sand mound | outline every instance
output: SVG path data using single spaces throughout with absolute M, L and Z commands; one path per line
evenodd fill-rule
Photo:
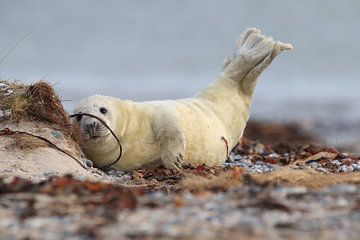
M 29 86 L 24 85 L 20 83 L 11 83 L 4 81 L 0 81 L 0 175 L 5 178 L 9 177 L 18 176 L 36 181 L 50 176 L 59 175 L 63 175 L 69 173 L 79 176 L 94 178 L 94 174 L 87 170 L 81 159 L 81 152 L 79 146 L 79 131 L 73 127 L 68 116 L 63 107 L 59 98 L 51 86 L 44 82 L 39 82 Z

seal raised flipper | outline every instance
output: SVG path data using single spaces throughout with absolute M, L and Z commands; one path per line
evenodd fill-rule
M 284 50 L 289 50 L 293 48 L 292 45 L 273 40 L 273 38 L 261 35 L 260 30 L 253 28 L 249 28 L 243 32 L 237 40 L 234 53 L 232 58 L 225 58 L 223 65 L 223 69 L 216 81 L 203 90 L 197 97 L 206 102 L 217 118 L 221 120 L 226 129 L 223 133 L 227 138 L 229 149 L 232 149 L 239 141 L 242 135 L 249 117 L 250 108 L 253 100 L 253 95 L 257 81 L 261 73 L 267 68 L 274 58 Z
M 240 90 L 242 90 L 245 95 L 252 95 L 254 89 L 256 84 L 256 80 L 276 56 L 280 54 L 284 50 L 289 50 L 294 49 L 292 45 L 278 41 L 274 41 L 272 37 L 266 37 L 261 34 L 260 30 L 253 28 L 249 28 L 241 34 L 236 42 L 235 50 L 232 59 L 226 58 L 223 65 L 222 77 L 232 79 L 240 84 Z

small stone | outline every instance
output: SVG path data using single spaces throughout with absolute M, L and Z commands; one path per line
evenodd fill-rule
M 1 119 L 4 115 L 4 114 L 2 110 L 0 110 L 0 117 Z
M 60 174 L 57 172 L 46 172 L 42 174 L 46 177 L 57 176 Z
M 121 177 L 121 178 L 127 174 L 123 171 L 121 170 L 111 169 L 107 171 L 104 172 L 107 174 L 107 175 L 115 177 Z
M 3 113 L 3 117 L 10 117 L 11 115 L 11 111 L 12 113 L 11 109 L 6 109 L 8 110 L 4 110 Z
M 345 173 L 352 172 L 354 170 L 352 166 L 342 165 L 344 166 L 340 166 L 339 172 L 344 172 Z
M 84 161 L 85 165 L 89 167 L 93 167 L 93 162 L 92 161 L 88 159 L 84 159 Z
M 342 163 L 338 160 L 335 160 L 331 161 L 332 166 L 333 165 L 340 166 L 341 164 Z
M 236 155 L 232 153 L 231 153 L 229 157 L 228 162 L 232 162 L 237 161 L 241 159 L 240 155 Z
M 352 166 L 355 172 L 356 171 L 360 171 L 360 163 L 355 163 L 357 164 L 352 164 Z
M 260 155 L 264 153 L 265 148 L 263 144 L 259 143 L 255 146 L 255 148 L 254 149 L 256 154 L 260 154 Z
M 51 135 L 57 139 L 63 139 L 64 137 L 63 133 L 62 133 L 59 131 L 51 131 Z
M 3 83 L 0 83 L 0 89 L 1 91 L 5 91 L 9 89 L 9 86 Z
M 6 96 L 10 96 L 9 95 L 13 94 L 14 91 L 10 89 L 9 89 L 2 95 Z
M 310 162 L 309 165 L 313 168 L 317 168 L 322 166 L 317 162 L 313 161 L 314 162 Z
M 327 169 L 322 167 L 317 167 L 314 169 L 320 172 L 326 173 L 327 174 L 331 172 Z
M 129 181 L 133 178 L 129 175 L 123 175 L 122 177 L 121 175 L 121 180 L 124 181 Z
M 276 153 L 272 153 L 268 155 L 268 157 L 275 158 L 281 157 L 280 156 L 280 155 Z

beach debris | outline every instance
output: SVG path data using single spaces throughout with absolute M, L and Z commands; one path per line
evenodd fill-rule
M 52 195 L 64 195 L 75 194 L 79 196 L 88 197 L 89 205 L 100 204 L 107 208 L 115 210 L 124 209 L 135 209 L 137 206 L 137 199 L 135 193 L 129 189 L 125 187 L 113 184 L 100 182 L 94 182 L 86 180 L 81 181 L 70 175 L 67 175 L 62 177 L 53 177 L 49 179 L 38 183 L 33 183 L 23 178 L 16 177 L 9 183 L 5 183 L 0 178 L 0 195 L 20 192 L 27 193 L 38 193 Z M 86 204 L 86 202 L 82 202 L 82 204 Z
M 6 109 L 4 110 L 0 110 L 0 119 L 2 119 L 3 117 L 3 119 L 7 118 L 11 116 L 11 111 L 12 113 L 11 109 Z
M 62 104 L 60 98 L 56 93 L 52 86 L 49 83 L 42 81 L 37 82 L 31 85 L 26 85 L 16 82 L 11 83 L 0 80 L 0 118 L 1 120 L 9 118 L 11 115 L 10 122 L 15 123 L 21 121 L 36 121 L 45 123 L 57 130 L 59 134 L 58 135 L 55 131 L 53 135 L 56 138 L 61 137 L 70 138 L 78 143 L 80 140 L 80 132 L 79 128 L 72 124 L 69 117 Z
M 312 145 L 302 145 L 295 147 L 283 144 L 274 145 L 268 144 L 262 144 L 257 141 L 253 141 L 244 138 L 239 144 L 231 153 L 225 165 L 227 167 L 239 166 L 244 168 L 248 171 L 262 173 L 273 171 L 278 166 L 285 166 L 289 165 L 298 166 L 309 166 L 320 172 L 327 173 L 331 173 L 352 172 L 360 170 L 360 158 L 347 153 L 343 153 L 335 148 L 331 147 L 319 147 Z
M 90 167 L 94 167 L 93 161 L 92 161 L 88 159 L 82 159 L 85 165 L 90 168 Z
M 5 97 L 9 96 L 9 95 L 13 94 L 14 91 L 11 88 L 10 90 L 10 86 L 7 84 L 0 82 L 0 101 L 2 96 Z M 7 118 L 11 116 L 11 109 L 6 108 L 2 108 L 0 104 L 0 120 Z
M 320 232 L 326 233 L 340 222 L 341 226 L 335 231 L 349 238 L 360 222 L 359 206 L 360 180 L 354 167 L 359 159 L 336 149 L 306 145 L 295 147 L 264 144 L 258 141 L 243 139 L 230 155 L 229 161 L 223 166 L 215 167 L 201 166 L 193 167 L 185 166 L 181 172 L 161 167 L 153 169 L 145 169 L 128 172 L 112 169 L 102 173 L 117 180 L 112 183 L 95 182 L 84 179 L 77 179 L 70 175 L 59 177 L 54 176 L 54 172 L 46 172 L 47 179 L 37 183 L 18 178 L 6 182 L 0 179 L 0 214 L 1 238 L 36 236 L 36 231 L 45 238 L 84 238 L 88 239 L 105 238 L 140 238 L 144 239 L 173 238 L 225 239 L 246 236 L 254 237 L 254 233 L 279 235 L 285 230 L 295 236 L 299 231 L 314 236 Z M 352 166 L 352 173 L 346 168 L 347 173 L 337 174 L 337 170 L 344 166 Z M 327 170 L 327 175 L 315 169 L 314 164 Z M 64 137 L 56 132 L 51 133 L 55 139 Z
M 14 93 L 14 91 L 10 89 L 9 89 L 2 95 L 7 96 L 8 96 Z
M 10 86 L 4 83 L 0 83 L 0 94 L 4 96 L 8 96 L 14 93 L 14 90 L 10 88 Z
M 132 184 L 127 187 L 115 184 L 78 180 L 69 175 L 61 177 L 52 177 L 39 183 L 34 183 L 24 179 L 16 178 L 9 182 L 0 181 L 0 223 L 1 229 L 0 238 L 21 239 L 27 236 L 40 236 L 46 239 L 76 238 L 81 239 L 135 238 L 148 239 L 166 239 L 170 238 L 181 239 L 222 239 L 244 237 L 250 239 L 255 236 L 269 237 L 286 233 L 286 236 L 303 236 L 310 239 L 321 234 L 340 234 L 348 239 L 353 239 L 359 232 L 358 226 L 360 222 L 359 199 L 360 185 L 341 184 L 318 190 L 314 190 L 296 186 L 291 187 L 258 183 L 255 176 L 250 175 L 248 181 L 219 191 L 214 188 L 205 188 L 201 191 L 174 191 L 164 188 L 151 191 L 144 191 L 144 182 L 140 185 Z M 149 177 L 148 185 L 153 184 L 154 179 L 144 170 L 138 174 L 143 180 Z M 189 169 L 193 172 L 208 173 L 214 177 L 209 168 L 201 167 Z M 228 176 L 238 177 L 244 174 L 236 169 L 229 171 Z M 148 172 L 167 175 L 171 173 L 161 169 Z
M 3 111 L 3 113 L 4 117 L 8 117 L 11 116 L 12 110 L 11 109 L 7 109 Z
M 253 162 L 251 159 L 251 156 L 245 155 L 247 156 L 243 155 L 236 154 L 232 152 L 229 156 L 229 158 L 224 164 L 225 167 L 227 167 L 231 168 L 237 166 L 243 168 L 248 172 L 253 173 L 264 173 L 272 171 L 276 168 L 270 163 L 269 163 L 262 161 L 257 161 Z
M 6 91 L 11 87 L 9 85 L 4 83 L 0 83 L 0 91 Z
M 137 239 L 201 239 L 272 238 L 285 235 L 306 238 L 313 238 L 323 234 L 334 234 L 349 239 L 356 239 L 360 233 L 358 229 L 360 221 L 360 163 L 358 157 L 330 147 L 320 147 L 305 143 L 296 146 L 292 144 L 275 144 L 243 138 L 239 144 L 230 154 L 228 161 L 222 166 L 215 167 L 201 166 L 191 167 L 186 165 L 181 172 L 161 167 L 153 169 L 144 169 L 128 172 L 112 169 L 104 171 L 92 167 L 91 162 L 84 159 L 91 172 L 103 177 L 105 181 L 110 178 L 112 183 L 90 181 L 80 176 L 78 180 L 72 175 L 59 176 L 55 168 L 44 172 L 40 182 L 31 182 L 22 178 L 0 179 L 0 239 L 61 239 L 65 238 L 84 239 L 132 238 Z M 50 132 L 51 140 L 62 140 L 68 136 L 61 127 L 67 124 L 60 108 L 55 115 L 45 107 L 49 101 L 56 96 L 45 86 L 37 86 L 31 91 L 36 107 L 28 108 L 37 113 L 31 117 L 45 122 L 58 123 L 57 113 L 65 124 Z M 0 137 L 19 136 L 21 131 L 1 130 Z M 11 108 L 1 107 L 0 118 L 9 112 L 13 115 Z M 0 97 L 9 89 L 0 84 Z M 58 107 L 58 100 L 48 103 Z

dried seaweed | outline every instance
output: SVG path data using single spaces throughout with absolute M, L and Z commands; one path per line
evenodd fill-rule
M 60 98 L 56 93 L 51 85 L 43 81 L 40 81 L 29 86 L 16 82 L 11 83 L 4 81 L 0 81 L 2 83 L 6 84 L 12 90 L 11 94 L 0 94 L 0 110 L 9 109 L 11 110 L 11 117 L 7 120 L 11 122 L 28 121 L 39 121 L 51 125 L 51 127 L 62 132 L 67 136 L 72 138 L 76 142 L 80 142 L 80 130 L 76 125 L 72 124 L 61 102 Z
M 112 210 L 127 209 L 135 209 L 137 206 L 137 202 L 136 193 L 128 188 L 119 185 L 107 183 L 87 181 L 88 180 L 81 181 L 74 178 L 70 175 L 61 177 L 57 177 L 37 183 L 33 183 L 27 180 L 17 177 L 14 178 L 10 183 L 6 183 L 0 179 L 0 194 L 19 193 L 36 193 L 52 195 L 62 195 L 75 194 L 80 197 L 84 197 L 82 204 L 87 205 L 97 204 L 102 207 Z

